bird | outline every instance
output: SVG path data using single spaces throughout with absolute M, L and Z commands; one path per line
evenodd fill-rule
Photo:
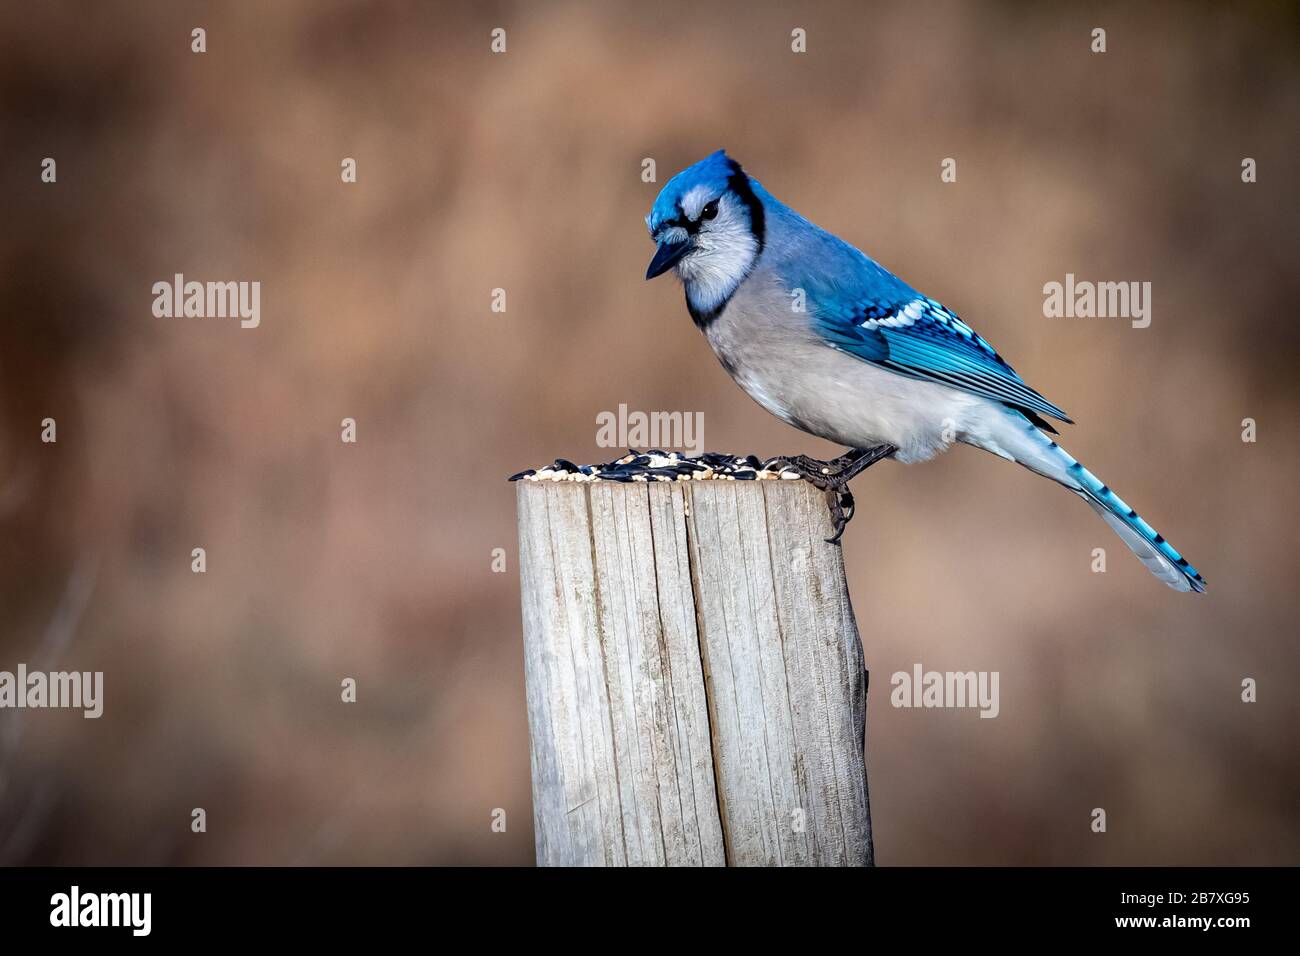
M 1066 487 L 1096 511 L 1157 578 L 1179 592 L 1204 592 L 1205 579 L 1190 563 L 1124 501 L 1059 445 L 1053 421 L 1074 424 L 1064 411 L 1030 387 L 999 353 L 952 310 L 918 291 L 852 245 L 816 225 L 776 198 L 722 149 L 675 174 L 661 189 L 645 222 L 656 248 L 645 277 L 650 280 L 673 269 L 683 285 L 688 312 L 727 373 L 761 407 L 794 427 L 850 449 L 838 459 L 822 461 L 805 456 L 782 456 L 763 463 L 791 469 L 827 493 L 835 534 L 829 541 L 838 542 L 854 512 L 847 481 L 883 459 L 909 464 L 926 461 L 958 442 L 980 448 Z

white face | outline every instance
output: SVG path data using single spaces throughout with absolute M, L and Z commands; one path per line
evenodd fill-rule
M 737 196 L 729 191 L 717 198 L 717 213 L 712 219 L 702 221 L 694 237 L 694 249 L 675 266 L 694 308 L 704 311 L 712 310 L 728 298 L 747 274 L 758 253 L 758 244 L 753 234 L 747 208 Z M 682 200 L 682 210 L 691 220 L 700 221 L 700 215 L 714 197 L 706 187 L 701 186 L 686 194 Z M 677 228 L 665 234 L 661 239 L 680 240 L 688 238 L 685 229 Z

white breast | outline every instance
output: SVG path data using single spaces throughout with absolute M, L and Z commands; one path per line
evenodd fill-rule
M 830 347 L 812 330 L 808 314 L 796 312 L 784 290 L 756 275 L 739 288 L 721 315 L 705 331 L 711 346 L 735 381 L 764 409 L 803 430 L 847 447 L 866 447 L 887 443 L 899 447 L 898 460 L 908 462 L 928 459 L 973 429 L 982 432 L 991 410 L 987 401 L 943 385 L 905 378 Z

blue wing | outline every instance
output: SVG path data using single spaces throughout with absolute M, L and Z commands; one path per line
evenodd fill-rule
M 947 385 L 1015 408 L 1039 425 L 1054 431 L 1034 413 L 1071 423 L 1065 412 L 1032 389 L 991 346 L 945 306 L 916 292 L 876 265 L 878 291 L 849 301 L 839 296 L 839 304 L 829 306 L 810 295 L 809 307 L 815 328 L 831 346 L 906 377 Z

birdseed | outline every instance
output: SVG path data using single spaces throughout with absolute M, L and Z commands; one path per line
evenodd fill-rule
M 707 452 L 695 458 L 656 449 L 644 453 L 629 449 L 628 454 L 612 462 L 598 465 L 579 465 L 562 458 L 540 469 L 528 469 L 511 476 L 509 481 L 569 481 L 573 482 L 602 481 L 627 482 L 730 480 L 752 481 L 756 480 L 799 479 L 801 475 L 787 467 L 765 468 L 755 455 L 740 456 Z

